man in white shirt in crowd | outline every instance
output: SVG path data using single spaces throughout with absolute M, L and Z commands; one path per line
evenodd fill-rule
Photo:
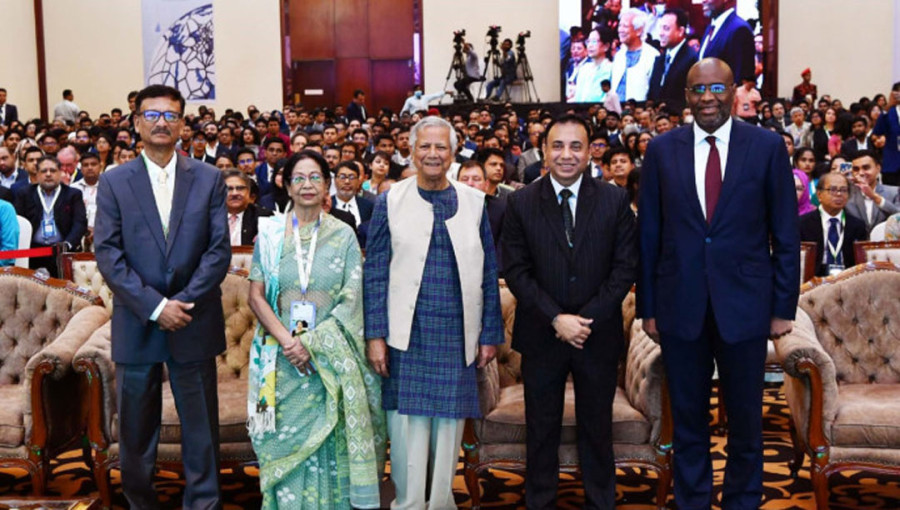
M 868 150 L 858 152 L 852 160 L 850 195 L 846 207 L 847 213 L 857 217 L 865 222 L 867 233 L 871 232 L 873 227 L 885 221 L 893 214 L 900 212 L 900 195 L 896 186 L 887 185 L 880 183 L 881 164 L 875 153 Z
M 334 172 L 335 194 L 332 198 L 332 208 L 345 211 L 353 215 L 357 227 L 370 220 L 374 207 L 374 200 L 358 195 L 362 182 L 359 175 L 359 169 L 354 161 L 344 161 L 337 165 Z
M 400 113 L 407 113 L 412 114 L 419 111 L 427 111 L 429 107 L 429 103 L 446 95 L 452 95 L 452 91 L 443 91 L 425 95 L 422 90 L 421 86 L 416 86 L 411 96 L 406 99 Z
M 631 8 L 624 12 L 621 17 L 618 28 L 619 39 L 623 45 L 613 58 L 612 87 L 620 100 L 628 100 L 645 101 L 649 88 L 649 82 L 655 61 L 659 54 L 657 50 L 648 44 L 644 44 L 644 30 L 647 19 L 647 14 L 639 9 Z
M 95 153 L 85 153 L 81 159 L 81 173 L 83 178 L 76 182 L 72 183 L 71 187 L 81 191 L 84 202 L 87 219 L 87 232 L 84 243 L 87 248 L 92 245 L 93 239 L 94 222 L 96 214 L 96 199 L 101 168 L 99 156 Z
M 58 119 L 60 118 L 74 123 L 77 120 L 80 109 L 73 101 L 75 97 L 70 89 L 65 89 L 62 94 L 64 100 L 54 106 L 54 119 Z

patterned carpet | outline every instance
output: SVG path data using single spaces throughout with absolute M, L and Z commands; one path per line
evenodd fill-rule
M 789 412 L 777 387 L 768 388 L 764 398 L 765 488 L 762 510 L 791 509 L 813 509 L 814 505 L 807 460 L 796 481 L 789 476 L 788 462 L 792 455 L 788 429 Z M 900 479 L 851 471 L 832 477 L 830 505 L 834 509 L 900 509 Z M 47 490 L 51 496 L 83 496 L 97 493 L 90 472 L 80 458 L 80 452 L 74 451 L 61 456 L 53 465 L 53 474 Z M 483 490 L 482 507 L 492 509 L 523 509 L 523 474 L 492 470 L 481 477 Z M 628 510 L 649 510 L 654 508 L 655 476 L 651 473 L 628 469 L 619 471 L 617 508 Z M 227 509 L 259 508 L 260 502 L 256 469 L 248 468 L 240 472 L 223 471 L 222 483 Z M 176 473 L 160 472 L 156 484 L 165 509 L 179 509 L 183 488 L 183 479 Z M 578 509 L 584 504 L 583 490 L 576 476 L 561 474 L 558 507 L 562 509 Z M 22 470 L 0 469 L 0 496 L 27 495 L 31 486 Z M 725 461 L 725 437 L 713 436 L 714 476 L 717 487 L 721 484 Z M 471 502 L 464 484 L 461 463 L 454 483 L 457 505 L 469 509 Z M 118 472 L 113 472 L 116 508 L 127 508 L 122 495 Z M 675 508 L 670 496 L 668 508 Z

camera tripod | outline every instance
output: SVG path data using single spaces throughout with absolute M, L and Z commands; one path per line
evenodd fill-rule
M 524 42 L 517 44 L 517 70 L 521 72 L 522 79 L 524 82 L 524 102 L 530 103 L 535 102 L 540 102 L 536 87 L 534 83 L 534 78 L 525 49 Z M 532 98 L 532 89 L 534 94 L 534 98 Z
M 475 97 L 481 97 L 485 83 L 487 80 L 488 73 L 490 70 L 491 80 L 502 77 L 501 57 L 501 53 L 498 48 L 498 40 L 496 36 L 491 36 L 489 43 L 490 48 L 487 53 L 484 59 L 485 65 L 480 81 L 481 82 L 478 93 Z M 486 97 L 483 99 L 487 100 L 489 98 Z
M 447 74 L 443 90 L 449 90 L 448 87 L 451 82 L 451 77 L 453 77 L 453 82 L 454 84 L 467 76 L 466 71 L 465 60 L 463 56 L 462 43 L 456 40 L 454 42 L 454 54 L 452 58 L 451 64 Z M 460 99 L 456 95 L 455 100 Z

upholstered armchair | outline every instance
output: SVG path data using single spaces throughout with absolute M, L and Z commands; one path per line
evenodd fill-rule
M 235 467 L 256 461 L 246 428 L 249 354 L 256 322 L 248 303 L 249 287 L 246 270 L 231 269 L 222 284 L 222 303 L 225 315 L 226 351 L 217 357 L 219 414 L 220 456 L 222 467 Z M 108 323 L 93 333 L 87 342 L 77 351 L 74 361 L 75 370 L 84 374 L 90 388 L 88 402 L 88 435 L 94 455 L 94 475 L 105 508 L 111 505 L 109 470 L 118 467 L 118 440 L 116 398 L 115 365 L 111 359 L 110 324 Z M 163 406 L 158 455 L 158 464 L 169 470 L 181 471 L 181 430 L 170 385 L 163 384 Z
M 71 363 L 76 351 L 88 338 L 91 332 L 110 319 L 99 298 L 62 280 L 36 276 L 34 271 L 16 267 L 0 268 L 0 466 L 24 469 L 30 477 L 34 494 L 42 495 L 50 473 L 49 462 L 56 454 L 79 445 L 79 440 L 84 436 L 85 414 L 81 406 L 81 395 L 84 390 L 72 368 Z
M 625 356 L 620 364 L 619 383 L 613 406 L 613 440 L 617 467 L 641 467 L 658 472 L 657 508 L 664 508 L 671 480 L 671 423 L 660 348 L 641 330 L 641 320 L 635 320 L 634 294 L 630 293 L 623 303 L 624 327 L 628 344 Z M 510 348 L 516 302 L 515 298 L 501 280 L 501 301 L 506 340 L 499 348 L 497 358 L 478 373 L 479 395 L 483 419 L 467 421 L 463 442 L 465 461 L 465 481 L 472 500 L 472 509 L 480 508 L 479 473 L 490 468 L 525 469 L 525 431 L 524 394 L 521 376 L 521 356 Z M 575 426 L 574 389 L 571 382 L 567 384 L 560 450 L 561 469 L 574 470 L 578 466 Z
M 795 476 L 806 453 L 811 457 L 811 477 L 818 509 L 828 509 L 828 478 L 832 473 L 851 469 L 900 475 L 900 333 L 900 268 L 886 262 L 875 262 L 857 266 L 836 276 L 814 280 L 803 288 L 792 333 L 775 343 L 786 373 L 784 391 L 791 412 L 795 459 L 790 467 Z
M 900 241 L 857 241 L 854 243 L 855 257 L 857 264 L 862 264 L 868 262 L 884 261 L 892 263 L 900 267 Z

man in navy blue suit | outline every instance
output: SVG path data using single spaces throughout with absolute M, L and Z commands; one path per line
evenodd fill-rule
M 740 79 L 755 75 L 755 54 L 754 35 L 748 23 L 737 15 L 735 8 L 737 0 L 703 0 L 702 5 L 704 15 L 710 18 L 710 23 L 701 40 L 700 58 L 718 58 L 725 61 L 730 67 L 733 73 L 736 84 L 740 85 Z
M 780 135 L 730 118 L 734 95 L 733 74 L 724 61 L 704 58 L 692 67 L 687 76 L 686 98 L 695 122 L 661 135 L 650 142 L 641 172 L 639 211 L 641 265 L 637 290 L 638 315 L 644 319 L 643 329 L 661 344 L 669 385 L 674 423 L 674 481 L 676 506 L 683 510 L 710 509 L 713 490 L 708 419 L 714 360 L 729 421 L 728 456 L 722 498 L 722 509 L 757 509 L 762 498 L 762 399 L 767 337 L 777 339 L 791 331 L 799 293 L 799 238 L 796 195 L 792 183 L 791 166 Z
M 688 19 L 687 13 L 682 9 L 667 9 L 660 22 L 660 38 L 661 52 L 654 64 L 650 79 L 648 97 L 658 102 L 665 101 L 671 111 L 680 111 L 684 109 L 685 101 L 684 91 L 687 72 L 698 59 L 698 55 L 686 42 Z
M 887 137 L 883 152 L 882 182 L 886 184 L 895 186 L 900 185 L 900 82 L 895 82 L 890 93 L 890 108 L 879 117 L 873 129 L 873 134 Z
M 225 349 L 224 322 L 220 286 L 227 272 L 231 257 L 225 200 L 226 192 L 222 172 L 212 166 L 177 154 L 174 145 L 183 125 L 184 99 L 175 88 L 153 84 L 140 92 L 136 99 L 136 126 L 145 145 L 142 156 L 103 174 L 99 182 L 95 231 L 95 251 L 99 270 L 116 297 L 111 330 L 112 358 L 115 363 L 119 438 L 123 491 L 132 508 L 151 509 L 160 508 L 153 484 L 161 417 L 162 366 L 165 362 L 182 429 L 182 454 L 186 481 L 183 508 L 221 509 L 221 494 L 218 478 L 219 443 L 218 410 L 215 356 Z

